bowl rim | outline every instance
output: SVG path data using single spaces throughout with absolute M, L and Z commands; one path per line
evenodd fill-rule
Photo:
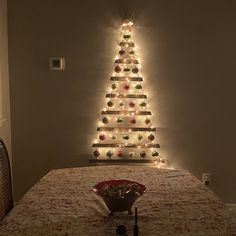
M 93 186 L 92 191 L 93 189 L 93 192 L 102 197 L 104 196 L 100 193 L 100 189 L 101 190 L 103 186 L 111 184 L 109 185 L 119 185 L 123 183 L 133 183 L 138 185 L 141 189 L 141 193 L 140 193 L 141 195 L 145 193 L 146 191 L 146 186 L 144 184 L 138 183 L 140 182 L 124 179 L 112 179 L 110 180 L 102 181 Z

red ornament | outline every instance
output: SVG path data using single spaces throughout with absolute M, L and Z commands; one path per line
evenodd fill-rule
M 100 154 L 98 150 L 95 150 L 93 154 L 95 157 L 98 157 Z
M 117 65 L 114 70 L 115 70 L 116 74 L 117 73 L 121 72 L 121 67 L 118 65 Z
M 149 140 L 152 141 L 155 139 L 154 135 L 152 134 L 151 133 L 148 137 Z
M 135 66 L 132 70 L 133 73 L 136 74 L 138 73 L 139 69 L 136 67 Z
M 119 53 L 121 56 L 125 54 L 125 49 L 124 51 L 123 49 L 119 51 Z
M 101 141 L 105 140 L 106 137 L 105 134 L 101 134 L 100 133 L 99 138 Z
M 135 124 L 136 123 L 136 119 L 134 118 L 130 120 L 131 125 L 132 124 Z
M 111 100 L 107 102 L 108 107 L 113 107 L 114 104 Z
M 140 152 L 140 155 L 143 159 L 146 155 L 146 152 L 145 151 L 141 151 L 143 152 Z
M 129 90 L 130 89 L 130 85 L 129 84 L 125 84 L 123 88 L 126 90 Z
M 123 155 L 124 155 L 122 151 L 118 151 L 117 156 L 119 157 L 123 157 Z
M 130 101 L 129 104 L 130 107 L 133 108 L 135 107 L 135 103 L 132 101 Z

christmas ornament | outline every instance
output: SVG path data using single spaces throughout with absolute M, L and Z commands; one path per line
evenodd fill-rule
M 134 52 L 136 51 L 132 50 L 128 52 L 130 53 L 128 54 L 134 55 L 136 53 Z
M 134 157 L 134 152 L 129 152 L 128 156 L 131 158 Z
M 123 35 L 124 40 L 125 39 L 128 39 L 132 36 L 128 35 Z
M 112 157 L 113 153 L 111 150 L 108 150 L 106 154 L 108 157 Z
M 105 140 L 106 137 L 105 134 L 101 134 L 100 133 L 99 138 L 101 141 Z
M 139 70 L 138 69 L 137 67 L 134 67 L 132 70 L 133 73 L 136 74 L 137 74 Z
M 117 73 L 121 72 L 121 67 L 118 65 L 117 65 L 114 70 L 115 70 L 116 74 Z
M 128 134 L 124 134 L 123 137 L 123 139 L 128 140 L 129 139 L 129 135 Z
M 140 106 L 143 108 L 146 107 L 146 102 L 142 101 L 139 105 Z
M 152 141 L 155 139 L 154 135 L 152 134 L 151 133 L 148 137 L 149 140 Z
M 102 120 L 102 121 L 104 124 L 108 124 L 109 122 L 109 121 L 108 117 L 104 117 Z
M 136 90 L 141 90 L 142 89 L 142 85 L 141 84 L 137 84 L 135 87 Z
M 107 103 L 108 107 L 113 107 L 114 104 L 110 99 Z
M 121 106 L 124 106 L 124 104 L 125 103 L 121 102 L 120 101 L 119 106 L 123 107 Z
M 130 70 L 130 68 L 126 68 L 128 67 L 124 68 L 124 72 L 129 72 Z
M 125 50 L 121 49 L 119 52 L 119 53 L 121 56 L 125 54 Z
M 141 134 L 138 134 L 138 140 L 141 140 L 143 137 Z
M 153 157 L 159 156 L 159 153 L 157 151 L 153 151 L 152 154 Z
M 97 150 L 96 149 L 93 153 L 94 156 L 97 157 L 100 155 L 99 151 Z
M 113 141 L 114 140 L 118 137 L 114 134 L 112 136 Z
M 146 157 L 146 152 L 145 151 L 141 151 L 140 154 L 141 157 L 144 158 Z
M 150 119 L 148 118 L 146 118 L 145 123 L 146 124 L 148 125 L 150 123 Z
M 117 118 L 117 123 L 122 123 L 123 121 L 124 120 L 120 117 Z
M 114 91 L 117 87 L 117 86 L 115 83 L 111 85 L 111 87 Z
M 132 101 L 130 101 L 129 104 L 130 107 L 133 108 L 135 107 L 135 103 Z
M 162 158 L 160 158 L 160 162 L 163 163 L 165 163 L 165 160 Z
M 130 85 L 128 84 L 126 84 L 122 87 L 126 90 L 129 90 L 130 89 Z
M 123 155 L 124 155 L 122 151 L 118 151 L 117 156 L 119 157 L 123 157 Z
M 134 118 L 130 120 L 131 125 L 132 124 L 135 124 L 136 123 L 136 119 Z

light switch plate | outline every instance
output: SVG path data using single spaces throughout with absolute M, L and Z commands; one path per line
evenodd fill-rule
M 50 70 L 65 70 L 65 58 L 63 57 L 50 57 L 49 60 L 49 66 Z

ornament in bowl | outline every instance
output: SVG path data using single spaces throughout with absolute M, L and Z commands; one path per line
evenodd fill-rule
M 108 181 L 100 182 L 93 187 L 93 191 L 99 196 L 102 197 L 103 200 L 107 207 L 110 211 L 110 216 L 111 216 L 116 212 L 121 212 L 128 211 L 128 214 L 132 214 L 132 213 L 131 209 L 135 201 L 146 191 L 146 187 L 140 183 L 128 180 L 110 180 Z

